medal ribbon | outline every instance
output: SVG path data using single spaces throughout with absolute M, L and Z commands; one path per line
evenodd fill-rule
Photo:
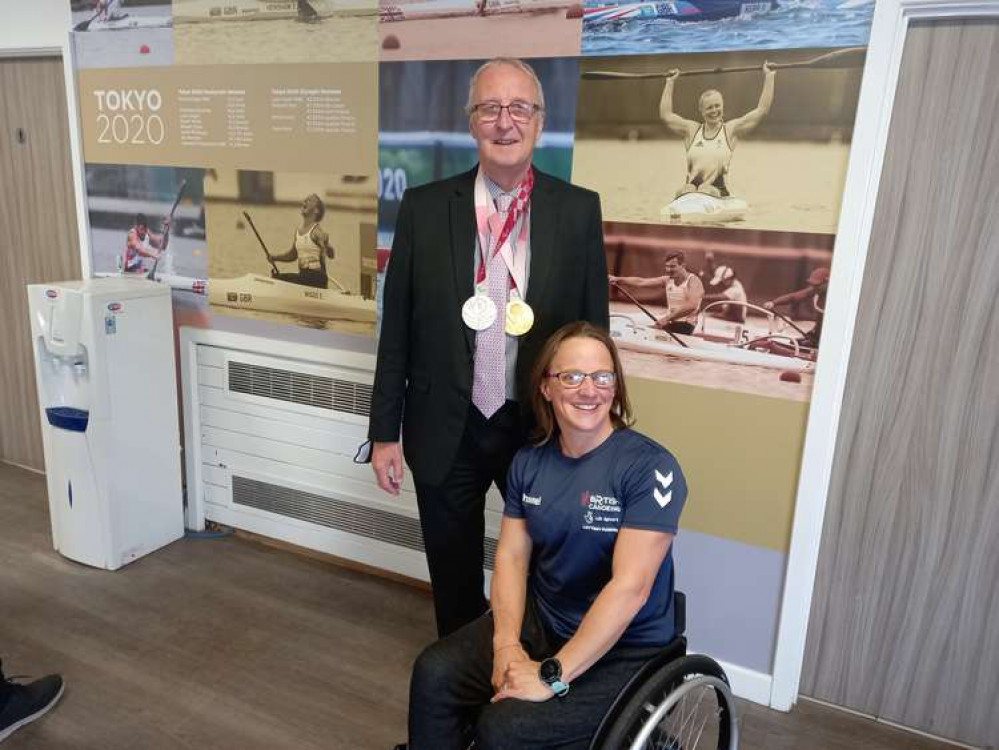
M 528 209 L 534 185 L 533 168 L 529 168 L 527 174 L 518 187 L 504 223 L 499 232 L 495 231 L 499 216 L 499 212 L 490 198 L 481 167 L 476 178 L 475 193 L 475 204 L 479 244 L 482 249 L 482 256 L 476 276 L 475 283 L 477 288 L 481 288 L 486 280 L 488 262 L 498 253 L 502 251 L 519 219 L 525 214 Z M 509 253 L 504 252 L 503 257 L 510 272 L 510 285 L 512 290 L 518 291 L 523 288 L 526 274 L 526 252 L 521 253 L 517 259 L 516 247 L 509 247 Z M 526 239 L 526 225 L 522 230 L 519 238 L 522 244 Z

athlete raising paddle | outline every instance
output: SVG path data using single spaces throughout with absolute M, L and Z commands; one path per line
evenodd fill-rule
M 676 196 L 698 191 L 717 197 L 729 197 L 729 191 L 726 180 L 732 155 L 739 139 L 756 127 L 768 113 L 773 102 L 775 70 L 771 63 L 765 62 L 762 67 L 764 74 L 763 87 L 757 107 L 739 117 L 726 122 L 724 118 L 724 102 L 722 94 L 714 89 L 705 90 L 698 99 L 700 121 L 690 120 L 675 113 L 673 109 L 674 83 L 681 73 L 677 68 L 668 72 L 660 103 L 660 118 L 672 132 L 682 137 L 687 156 L 687 175 L 685 185 L 676 192 Z
M 288 262 L 298 261 L 298 272 L 273 274 L 276 278 L 294 283 L 326 289 L 329 281 L 326 265 L 326 258 L 334 258 L 335 252 L 329 241 L 328 235 L 320 224 L 325 214 L 325 205 L 318 195 L 310 194 L 303 201 L 301 208 L 302 221 L 296 232 L 290 249 L 282 254 L 273 255 L 268 252 L 269 261 Z

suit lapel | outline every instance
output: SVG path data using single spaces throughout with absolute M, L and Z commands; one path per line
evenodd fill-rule
M 531 201 L 530 222 L 531 254 L 527 301 L 536 313 L 540 312 L 543 302 L 546 298 L 546 289 L 552 270 L 556 239 L 556 230 L 559 206 L 558 196 L 554 189 L 554 184 L 545 174 L 535 170 L 536 181 Z
M 450 248 L 459 308 L 473 294 L 474 288 L 473 272 L 475 237 L 474 181 L 476 173 L 475 169 L 462 176 L 450 200 Z M 462 323 L 469 351 L 474 351 L 474 331 Z

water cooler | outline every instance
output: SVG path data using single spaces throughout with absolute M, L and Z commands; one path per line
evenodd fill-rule
M 119 277 L 27 286 L 54 546 L 65 558 L 112 571 L 183 536 L 183 501 L 170 287 L 141 279 Z

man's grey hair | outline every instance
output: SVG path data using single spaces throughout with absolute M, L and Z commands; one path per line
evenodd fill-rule
M 544 92 L 540 80 L 532 67 L 520 59 L 508 57 L 497 57 L 486 62 L 477 69 L 470 80 L 467 101 L 465 110 L 467 114 L 471 115 L 477 102 L 474 101 L 476 86 L 482 74 L 489 69 L 498 66 L 508 66 L 516 69 L 524 73 L 533 81 L 537 94 L 536 104 L 540 107 L 539 113 L 543 115 L 545 108 Z

